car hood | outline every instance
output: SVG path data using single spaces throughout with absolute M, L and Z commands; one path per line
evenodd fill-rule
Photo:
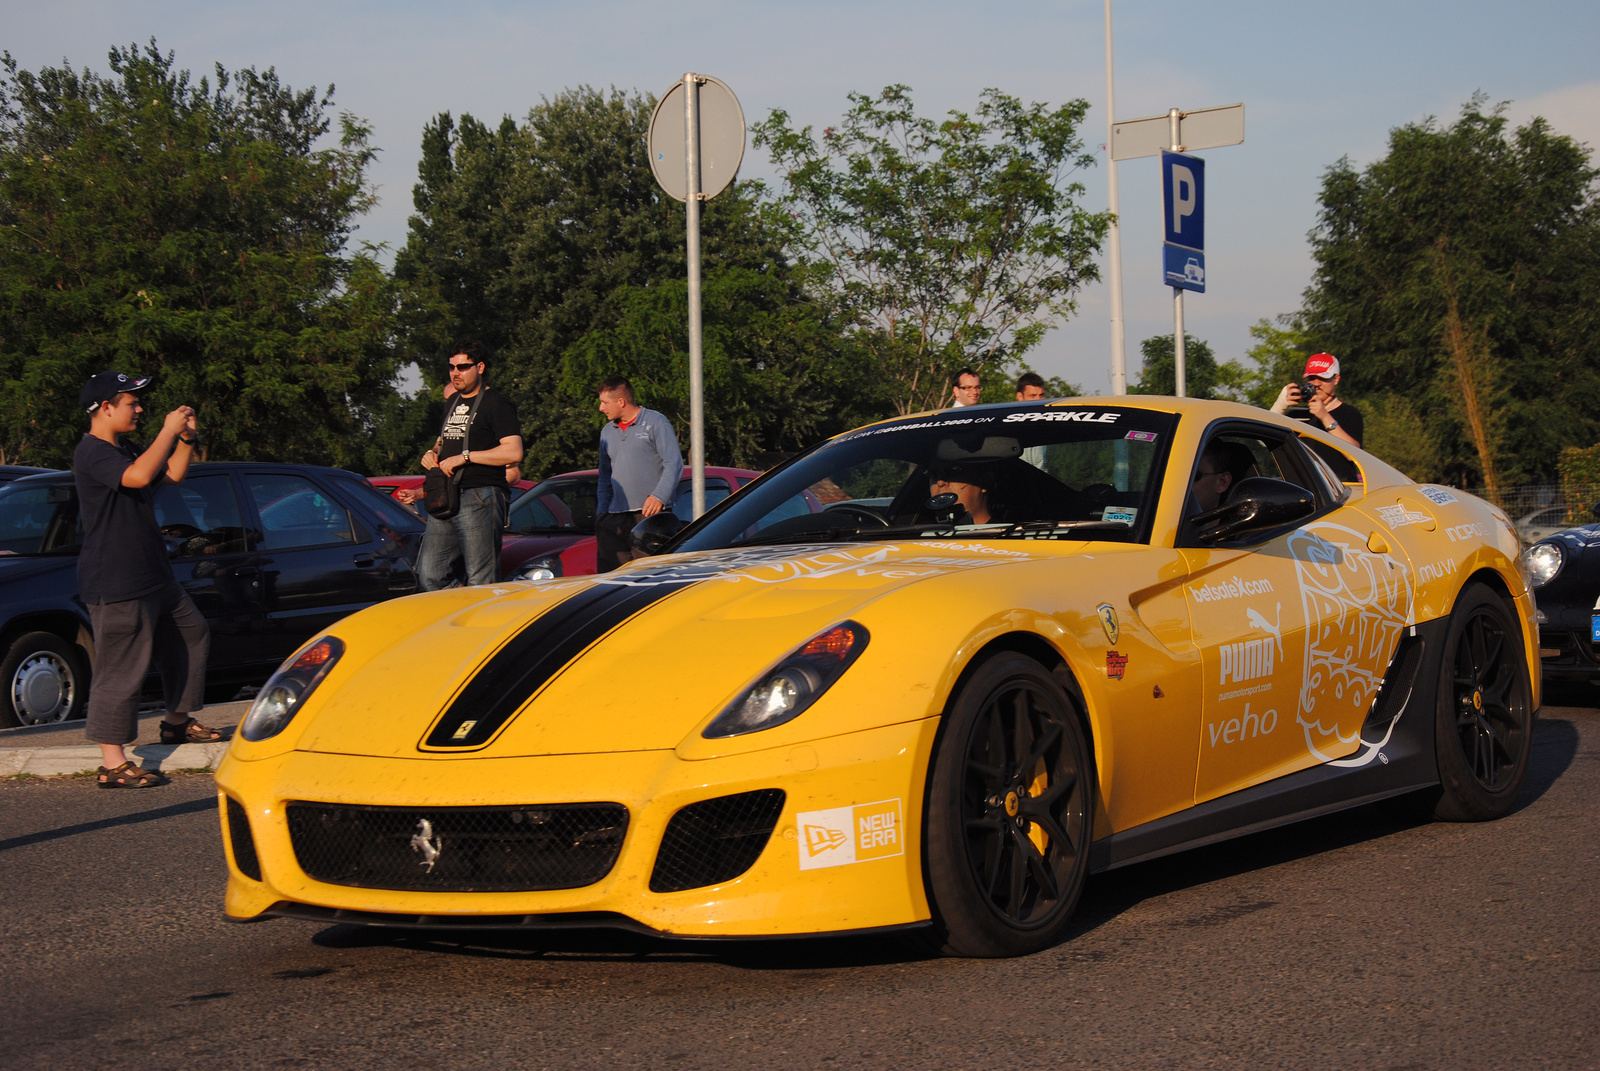
M 641 561 L 600 576 L 448 591 L 382 604 L 341 621 L 330 630 L 344 641 L 347 653 L 301 714 L 297 750 L 396 757 L 428 754 L 510 756 L 672 749 L 779 660 L 818 633 L 906 588 L 1038 557 L 1033 551 L 982 541 L 910 541 L 756 548 L 671 555 Z M 501 724 L 490 738 L 461 748 L 440 745 L 439 734 L 466 718 Z M 1039 550 L 1056 558 L 1090 544 L 1051 544 Z M 514 680 L 517 686 L 497 691 L 485 682 Z
M 0 583 L 11 583 L 49 573 L 76 569 L 76 555 L 24 556 L 0 555 Z

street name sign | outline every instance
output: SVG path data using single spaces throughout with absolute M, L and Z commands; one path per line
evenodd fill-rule
M 1179 113 L 1182 140 L 1176 146 L 1181 151 L 1193 151 L 1242 143 L 1244 139 L 1244 103 L 1228 105 Z M 1174 148 L 1171 136 L 1170 113 L 1119 122 L 1112 124 L 1110 151 L 1112 159 L 1117 161 L 1155 155 Z

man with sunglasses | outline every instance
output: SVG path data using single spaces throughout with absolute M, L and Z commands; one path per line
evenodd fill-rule
M 457 558 L 463 561 L 468 585 L 492 584 L 498 580 L 500 548 L 508 507 L 507 465 L 520 463 L 524 450 L 516 409 L 508 399 L 485 384 L 488 352 L 481 342 L 469 339 L 452 345 L 448 362 L 450 381 L 456 392 L 446 400 L 446 416 L 436 449 L 426 452 L 420 461 L 425 469 L 438 468 L 459 482 L 460 508 L 452 518 L 429 517 L 417 564 L 422 589 L 430 591 L 458 585 L 452 569 Z

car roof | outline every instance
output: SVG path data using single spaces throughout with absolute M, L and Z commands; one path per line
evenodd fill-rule
M 368 478 L 354 471 L 327 466 L 292 463 L 264 462 L 195 462 L 188 467 L 188 475 L 248 470 L 253 471 L 300 473 L 315 473 L 330 476 L 348 477 L 363 481 Z M 26 484 L 72 480 L 73 474 L 70 470 L 40 470 L 30 475 L 24 476 L 12 482 L 19 485 Z

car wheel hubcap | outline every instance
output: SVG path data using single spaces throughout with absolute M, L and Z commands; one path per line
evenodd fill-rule
M 974 879 L 990 908 L 1011 926 L 1026 929 L 1050 924 L 1070 890 L 1072 872 L 1086 846 L 1085 795 L 1074 749 L 1069 745 L 1057 704 L 1028 682 L 1014 682 L 996 691 L 978 718 L 967 752 L 963 788 L 964 835 Z
M 1521 690 L 1517 648 L 1496 616 L 1481 607 L 1469 619 L 1457 645 L 1453 667 L 1457 734 L 1467 763 L 1479 785 L 1491 791 L 1500 791 L 1513 781 L 1524 742 L 1527 699 Z
M 42 652 L 28 657 L 19 665 L 11 683 L 13 705 L 23 724 L 34 724 L 65 719 L 73 704 L 75 685 L 69 668 L 57 655 Z

